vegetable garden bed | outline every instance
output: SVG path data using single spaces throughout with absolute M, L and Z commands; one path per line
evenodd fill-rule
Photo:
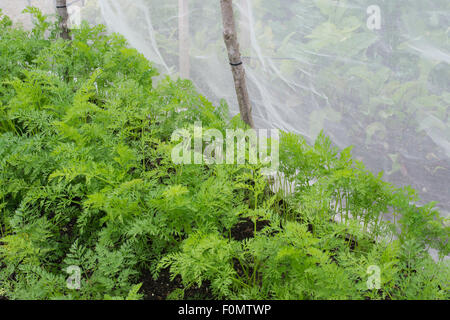
M 184 165 L 171 162 L 171 152 L 175 145 L 170 136 L 178 128 L 192 130 L 194 121 L 201 121 L 204 127 L 222 130 L 246 127 L 237 117 L 229 119 L 226 102 L 216 107 L 197 92 L 190 81 L 166 79 L 155 85 L 151 79 L 158 74 L 153 65 L 116 34 L 107 37 L 102 26 L 89 27 L 85 24 L 75 31 L 71 42 L 56 38 L 59 31 L 37 10 L 31 9 L 37 23 L 32 32 L 14 28 L 6 15 L 0 17 L 0 294 L 9 299 L 175 299 L 185 298 L 222 299 L 448 299 L 449 264 L 444 258 L 449 253 L 448 228 L 433 204 L 417 207 L 415 191 L 410 188 L 397 188 L 372 173 L 352 157 L 350 148 L 339 151 L 323 133 L 311 146 L 301 136 L 286 133 L 280 136 L 280 171 L 298 186 L 292 194 L 273 193 L 259 165 Z M 74 289 L 67 285 L 67 268 L 76 266 L 80 271 L 80 288 Z M 379 286 L 370 281 L 374 267 L 380 271 Z M 439 251 L 439 261 L 434 261 L 427 252 L 431 247 Z M 387 222 L 380 219 L 387 213 L 394 214 L 396 221 Z M 338 216 L 342 223 L 332 222 Z

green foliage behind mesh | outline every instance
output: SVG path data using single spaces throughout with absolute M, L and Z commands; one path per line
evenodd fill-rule
M 280 174 L 296 186 L 291 193 L 274 192 L 257 165 L 176 165 L 171 160 L 171 134 L 177 128 L 192 128 L 193 121 L 202 121 L 204 127 L 222 130 L 244 125 L 237 119 L 228 120 L 226 103 L 216 107 L 196 92 L 190 81 L 163 79 L 156 85 L 151 79 L 159 74 L 148 61 L 116 34 L 107 36 L 103 26 L 89 27 L 86 23 L 73 32 L 71 43 L 55 38 L 59 30 L 35 9 L 29 9 L 38 21 L 33 31 L 27 32 L 13 27 L 8 17 L 0 16 L 0 295 L 10 299 L 141 299 L 145 293 L 140 287 L 148 273 L 156 278 L 168 267 L 173 277 L 180 275 L 184 288 L 169 296 L 182 297 L 185 290 L 207 284 L 216 299 L 448 299 L 449 266 L 442 258 L 449 253 L 448 228 L 432 204 L 422 207 L 414 206 L 415 194 L 412 189 L 396 189 L 365 169 L 363 164 L 351 159 L 350 148 L 339 152 L 323 134 L 311 147 L 299 136 L 283 133 L 280 143 Z M 367 270 L 372 264 L 381 268 L 381 290 L 368 290 Z M 68 266 L 78 266 L 82 271 L 79 291 L 66 286 Z M 253 236 L 244 240 L 237 240 L 231 235 L 244 220 L 254 223 Z M 441 259 L 435 263 L 427 251 L 430 247 L 438 250 Z M 396 220 L 388 223 L 381 218 L 389 212 Z

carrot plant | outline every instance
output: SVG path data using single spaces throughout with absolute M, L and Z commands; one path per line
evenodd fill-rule
M 181 279 L 183 288 L 167 294 L 168 298 L 182 298 L 189 289 L 207 285 L 216 299 L 448 299 L 449 266 L 444 257 L 449 254 L 448 225 L 431 204 L 418 207 L 414 190 L 396 188 L 371 173 L 351 157 L 350 148 L 340 151 L 322 133 L 312 146 L 295 134 L 282 134 L 280 142 L 280 172 L 296 187 L 289 193 L 274 193 L 259 167 L 248 163 L 231 165 L 217 164 L 186 165 L 172 163 L 171 153 L 176 144 L 171 139 L 172 131 L 181 128 L 191 129 L 194 121 L 201 121 L 205 127 L 221 130 L 246 127 L 237 118 L 229 119 L 226 103 L 215 106 L 197 92 L 190 81 L 165 78 L 156 83 L 151 79 L 159 74 L 152 64 L 116 34 L 106 36 L 104 26 L 89 27 L 86 23 L 73 32 L 71 43 L 53 37 L 59 31 L 38 10 L 30 9 L 39 22 L 31 33 L 15 27 L 7 16 L 0 15 L 0 293 L 8 299 L 139 299 L 152 294 L 142 284 L 165 272 Z M 381 273 L 380 290 L 367 288 L 369 266 L 379 266 Z M 72 266 L 79 267 L 81 284 L 78 290 L 67 286 L 67 269 Z M 429 249 L 436 249 L 440 258 L 436 261 L 430 257 Z M 384 222 L 386 214 L 393 214 L 396 221 Z

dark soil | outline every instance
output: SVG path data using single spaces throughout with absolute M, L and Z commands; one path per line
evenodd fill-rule
M 143 284 L 140 291 L 144 296 L 144 300 L 166 300 L 171 293 L 178 289 L 184 289 L 180 276 L 177 276 L 172 280 L 168 269 L 165 269 L 160 272 L 158 279 L 154 280 L 152 276 L 149 272 L 145 272 L 142 276 L 140 280 Z M 245 219 L 234 226 L 231 231 L 231 236 L 238 241 L 254 237 L 254 223 L 249 219 Z M 204 282 L 200 288 L 192 287 L 184 291 L 184 300 L 210 300 L 214 299 L 210 287 L 210 283 Z M 256 223 L 256 230 L 259 231 L 270 224 L 271 221 L 263 220 Z M 243 276 L 244 272 L 236 259 L 235 263 L 235 267 L 239 275 Z
M 254 272 L 254 268 L 250 267 L 249 267 L 247 271 L 248 275 L 246 275 L 244 269 L 243 269 L 241 264 L 238 259 L 234 258 L 233 259 L 233 267 L 241 278 L 245 278 L 253 276 Z M 257 272 L 256 276 L 255 276 L 257 280 L 256 282 L 260 285 L 262 285 L 262 274 L 259 272 Z
M 231 230 L 231 235 L 234 240 L 240 241 L 254 237 L 254 231 L 255 227 L 254 222 L 247 218 L 247 219 L 243 220 L 234 226 Z M 266 220 L 256 221 L 256 231 L 260 231 L 265 227 L 269 225 L 270 225 L 270 221 Z
M 354 251 L 356 248 L 358 244 L 356 240 L 352 237 L 348 235 L 345 236 L 345 241 L 349 243 L 350 245 L 349 247 L 351 251 Z
M 168 295 L 177 289 L 184 289 L 181 279 L 178 275 L 172 282 L 168 268 L 161 271 L 157 280 L 154 280 L 150 273 L 145 273 L 140 280 L 143 284 L 140 291 L 144 296 L 144 300 L 166 300 Z M 199 288 L 192 287 L 184 291 L 184 300 L 212 300 L 213 298 L 211 291 L 209 287 L 209 283 L 206 282 Z
M 64 227 L 61 228 L 60 233 L 60 237 L 62 237 L 66 236 L 70 239 L 72 239 L 74 236 L 74 231 L 73 233 L 74 227 L 75 227 L 77 222 L 77 218 L 73 217 Z

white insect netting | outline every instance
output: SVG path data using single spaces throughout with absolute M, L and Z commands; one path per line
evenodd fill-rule
M 322 128 L 339 148 L 354 145 L 353 154 L 375 173 L 384 170 L 386 179 L 398 185 L 412 185 L 424 201 L 437 201 L 445 216 L 450 210 L 450 40 L 450 1 L 446 0 L 276 0 L 234 0 L 235 15 L 253 110 L 253 117 L 258 128 L 277 128 L 301 134 L 312 142 Z M 118 32 L 157 66 L 161 72 L 175 77 L 181 75 L 191 79 L 200 92 L 215 102 L 225 98 L 234 116 L 238 111 L 237 100 L 222 34 L 222 22 L 219 0 L 98 0 L 73 1 L 72 6 L 80 6 L 81 17 L 93 23 L 104 23 L 110 32 Z M 8 2 L 39 4 L 52 1 L 1 1 L 0 9 Z

